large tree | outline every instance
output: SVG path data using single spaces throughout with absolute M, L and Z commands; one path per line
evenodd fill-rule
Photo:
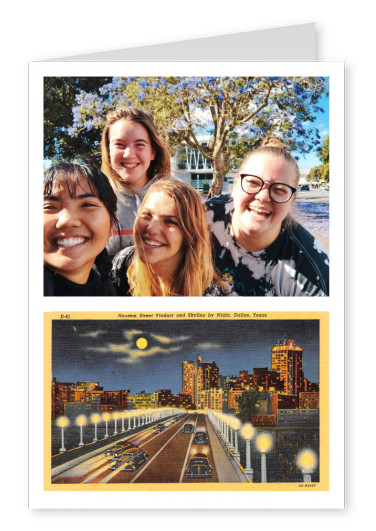
M 251 414 L 257 414 L 258 410 L 257 404 L 260 394 L 259 389 L 251 388 L 243 393 L 241 396 L 236 398 L 238 405 L 238 412 L 237 416 L 241 421 L 243 423 L 248 422 Z
M 220 193 L 226 173 L 232 168 L 236 168 L 245 153 L 259 145 L 263 136 L 274 135 L 282 136 L 291 149 L 301 153 L 307 153 L 320 144 L 318 131 L 313 125 L 316 115 L 324 110 L 319 105 L 321 95 L 327 94 L 327 79 L 314 77 L 161 77 L 116 77 L 96 90 L 81 90 L 77 93 L 72 111 L 73 119 L 67 132 L 75 138 L 87 139 L 88 132 L 96 132 L 98 142 L 106 113 L 119 106 L 134 105 L 151 112 L 163 136 L 172 148 L 187 145 L 201 152 L 204 157 L 210 161 L 213 169 L 213 180 L 209 196 Z M 203 134 L 211 136 L 206 146 L 198 139 Z
M 76 104 L 76 96 L 79 95 L 80 90 L 90 91 L 94 91 L 100 88 L 106 81 L 110 81 L 111 78 L 95 77 L 86 78 L 80 77 L 44 77 L 44 158 L 49 159 L 70 158 L 78 155 L 90 153 L 92 154 L 98 141 L 98 131 L 93 131 L 87 130 L 85 135 L 75 136 L 68 133 L 68 129 L 72 122 L 72 109 Z
M 307 181 L 318 181 L 322 180 L 329 184 L 329 174 L 330 176 L 329 167 L 329 136 L 324 139 L 323 144 L 321 149 L 317 151 L 317 157 L 321 160 L 322 164 L 311 169 L 307 177 Z

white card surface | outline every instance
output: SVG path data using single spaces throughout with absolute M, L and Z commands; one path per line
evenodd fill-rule
M 330 184 L 330 296 L 322 298 L 252 298 L 248 297 L 226 298 L 167 298 L 149 299 L 42 297 L 41 247 L 42 224 L 40 186 L 30 187 L 30 252 L 29 275 L 33 280 L 29 289 L 30 353 L 30 379 L 39 384 L 30 389 L 32 436 L 30 440 L 30 478 L 29 491 L 31 508 L 309 508 L 343 508 L 344 473 L 343 468 L 343 345 L 344 276 L 343 263 L 344 245 L 343 222 L 344 208 L 343 185 L 343 152 L 344 104 L 343 65 L 339 63 L 315 63 L 315 32 L 313 23 L 296 26 L 176 43 L 70 57 L 30 64 L 30 139 L 29 176 L 41 175 L 43 166 L 43 78 L 63 76 L 143 76 L 147 77 L 172 76 L 323 76 L 329 80 L 330 161 L 332 178 Z M 198 483 L 186 490 L 163 483 L 141 490 L 116 488 L 75 488 L 72 483 L 65 484 L 60 490 L 52 487 L 49 448 L 44 441 L 50 437 L 51 423 L 45 403 L 53 370 L 53 355 L 48 346 L 52 336 L 46 332 L 48 319 L 95 319 L 93 312 L 100 312 L 100 319 L 117 319 L 120 314 L 129 312 L 129 300 L 139 322 L 141 313 L 148 311 L 158 320 L 157 312 L 172 314 L 204 312 L 205 317 L 220 311 L 248 315 L 253 321 L 257 313 L 271 319 L 281 318 L 301 321 L 317 318 L 324 327 L 327 346 L 320 346 L 320 371 L 330 390 L 330 399 L 323 396 L 322 416 L 328 419 L 328 426 L 320 425 L 321 435 L 328 439 L 323 450 L 326 465 L 320 472 L 323 479 L 316 492 L 305 490 L 303 506 L 300 492 L 290 486 L 274 484 L 266 488 L 239 489 L 224 485 L 202 488 Z M 44 351 L 44 361 L 37 353 Z

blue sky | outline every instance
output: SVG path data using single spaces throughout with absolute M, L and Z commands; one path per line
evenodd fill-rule
M 329 97 L 325 96 L 322 96 L 319 102 L 320 107 L 324 108 L 324 113 L 319 113 L 316 118 L 316 121 L 312 124 L 319 129 L 321 139 L 321 143 L 329 134 Z M 291 152 L 294 156 L 299 155 L 298 166 L 302 168 L 309 167 L 311 168 L 322 164 L 320 160 L 316 155 L 316 154 L 313 150 L 311 153 L 303 155 L 295 152 Z
M 93 320 L 53 321 L 52 374 L 59 382 L 98 381 L 105 390 L 130 389 L 132 394 L 144 390 L 151 393 L 161 389 L 169 389 L 174 393 L 180 392 L 182 385 L 182 361 L 195 361 L 200 353 L 203 362 L 216 362 L 222 376 L 237 376 L 242 369 L 252 374 L 254 368 L 271 368 L 271 348 L 285 337 L 294 339 L 303 350 L 303 372 L 311 382 L 319 382 L 319 321 L 315 320 L 191 320 L 129 320 L 125 321 Z M 138 338 L 145 338 L 148 344 L 146 349 L 137 348 Z

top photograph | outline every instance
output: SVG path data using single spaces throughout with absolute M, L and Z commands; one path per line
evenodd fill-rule
M 329 297 L 329 205 L 330 189 L 329 150 L 329 77 L 221 77 L 217 76 L 141 77 L 44 77 L 44 139 L 43 226 L 44 296 L 250 296 Z

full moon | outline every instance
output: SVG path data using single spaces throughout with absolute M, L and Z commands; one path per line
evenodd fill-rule
M 148 344 L 146 339 L 144 338 L 139 338 L 136 343 L 137 347 L 140 349 L 144 349 L 146 348 Z

